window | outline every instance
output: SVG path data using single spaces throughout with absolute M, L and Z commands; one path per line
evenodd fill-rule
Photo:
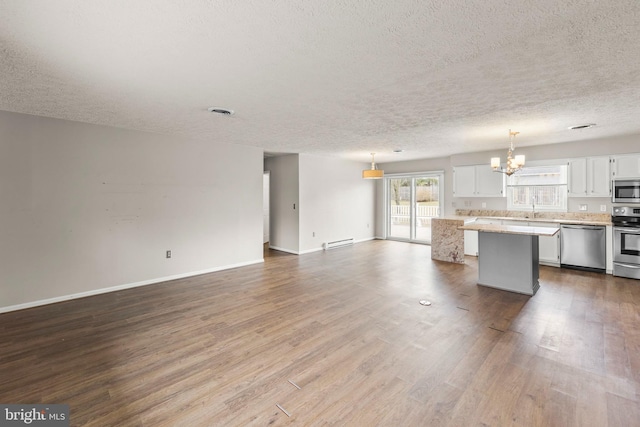
M 526 167 L 508 178 L 507 183 L 507 201 L 509 210 L 544 211 L 567 211 L 567 165 L 554 165 L 552 166 Z

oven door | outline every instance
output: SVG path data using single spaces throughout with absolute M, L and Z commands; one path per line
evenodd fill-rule
M 630 227 L 621 227 L 615 226 L 613 229 L 613 261 L 615 262 L 631 264 L 640 264 L 640 228 Z

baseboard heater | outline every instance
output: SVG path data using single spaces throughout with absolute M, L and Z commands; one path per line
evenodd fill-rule
M 354 238 L 350 238 L 346 239 L 323 243 L 323 249 L 326 250 L 333 249 L 346 246 L 353 245 L 354 243 Z

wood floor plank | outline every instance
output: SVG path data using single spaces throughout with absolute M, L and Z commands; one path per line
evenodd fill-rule
M 389 241 L 372 241 L 340 249 L 297 256 L 266 250 L 265 263 L 80 299 L 0 315 L 0 403 L 69 403 L 73 426 L 348 425 L 507 425 L 626 426 L 640 419 L 640 282 L 607 275 L 541 266 L 539 292 L 533 297 L 477 286 L 477 261 L 471 256 L 464 265 L 430 260 L 430 247 Z M 433 302 L 428 308 L 417 303 L 422 298 Z

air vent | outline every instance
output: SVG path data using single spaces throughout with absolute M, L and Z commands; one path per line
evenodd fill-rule
M 571 130 L 574 130 L 590 128 L 595 126 L 595 124 L 591 123 L 592 124 L 587 124 L 572 126 L 567 129 Z
M 234 113 L 234 111 L 229 109 L 217 107 L 212 107 L 208 108 L 209 113 L 210 112 L 223 115 L 227 115 L 227 116 L 235 114 Z

